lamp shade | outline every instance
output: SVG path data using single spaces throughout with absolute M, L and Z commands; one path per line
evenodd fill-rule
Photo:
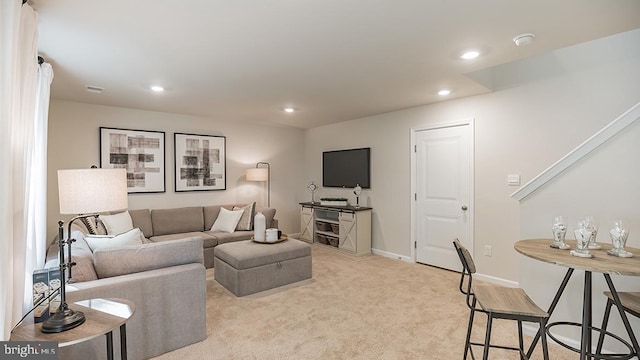
M 249 181 L 266 181 L 268 180 L 269 170 L 268 168 L 251 168 L 246 170 L 246 180 Z
M 94 168 L 90 169 L 80 169 L 58 170 L 58 185 L 60 214 L 86 214 L 102 212 L 122 210 L 128 208 L 127 178 L 125 169 L 107 169 Z

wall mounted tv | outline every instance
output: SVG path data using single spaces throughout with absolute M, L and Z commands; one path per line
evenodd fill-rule
M 370 188 L 370 148 L 353 149 L 332 151 L 327 151 L 323 152 L 323 187 L 329 187 L 352 188 L 359 184 L 364 189 Z

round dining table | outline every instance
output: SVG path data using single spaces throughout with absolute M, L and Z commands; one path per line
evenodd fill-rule
M 547 325 L 547 332 L 551 338 L 567 348 L 580 353 L 580 359 L 600 358 L 605 359 L 613 359 L 630 358 L 637 354 L 639 347 L 637 339 L 620 302 L 619 296 L 610 275 L 640 276 L 640 249 L 632 248 L 625 248 L 633 257 L 619 257 L 610 255 L 606 252 L 612 248 L 610 244 L 598 243 L 602 249 L 588 249 L 593 257 L 580 257 L 572 255 L 570 250 L 551 248 L 552 239 L 529 239 L 516 242 L 514 247 L 517 252 L 529 258 L 567 268 L 565 276 L 548 310 L 549 316 L 552 314 L 570 278 L 575 270 L 584 271 L 582 322 L 580 324 L 567 322 L 551 323 Z M 629 348 L 628 357 L 620 357 L 620 354 L 592 354 L 592 331 L 602 331 L 592 325 L 592 276 L 593 272 L 603 274 L 631 342 L 631 345 L 612 333 L 606 332 L 607 336 L 613 336 Z M 556 339 L 548 330 L 555 325 L 581 325 L 581 348 L 578 350 Z M 539 338 L 538 334 L 534 339 L 528 354 L 530 356 Z M 576 241 L 565 241 L 572 249 L 576 249 Z

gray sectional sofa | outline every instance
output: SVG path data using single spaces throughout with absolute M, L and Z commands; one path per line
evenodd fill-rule
M 231 210 L 236 206 L 241 207 L 247 204 L 222 205 L 187 207 L 168 209 L 155 209 L 129 210 L 134 226 L 140 228 L 145 237 L 152 242 L 162 242 L 191 237 L 201 238 L 203 242 L 204 263 L 206 268 L 213 268 L 214 258 L 213 250 L 216 245 L 235 241 L 248 240 L 254 235 L 252 230 L 238 230 L 232 233 L 216 232 L 210 231 L 222 207 Z M 255 211 L 264 213 L 267 228 L 277 228 L 279 222 L 274 218 L 277 211 L 273 208 L 256 209 Z
M 135 303 L 135 313 L 127 323 L 127 342 L 129 359 L 137 360 L 146 359 L 204 340 L 206 336 L 206 267 L 213 267 L 213 248 L 219 244 L 249 239 L 253 234 L 252 230 L 238 231 L 227 233 L 209 231 L 223 206 L 230 210 L 236 205 L 228 205 L 157 209 L 129 210 L 133 226 L 139 228 L 147 241 L 136 245 L 91 249 L 87 240 L 88 229 L 79 221 L 74 222 L 71 235 L 76 240 L 72 246 L 73 276 L 67 291 L 67 301 L 71 306 L 74 301 L 96 298 L 123 298 Z M 103 336 L 76 345 L 60 349 L 60 359 L 72 359 L 105 358 L 105 340 Z M 58 246 L 53 244 L 48 248 L 46 267 L 57 266 Z M 278 227 L 274 209 L 260 209 L 266 219 L 267 227 Z M 115 348 L 119 347 L 119 336 L 116 329 L 113 337 Z

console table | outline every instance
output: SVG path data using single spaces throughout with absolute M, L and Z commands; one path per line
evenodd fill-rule
M 321 203 L 315 202 L 301 202 L 301 233 L 300 238 L 309 242 L 323 244 L 351 254 L 360 255 L 371 254 L 371 218 L 372 208 L 368 207 L 342 206 L 321 205 Z
M 102 335 L 106 335 L 107 355 L 108 360 L 113 360 L 113 340 L 112 333 L 116 328 L 120 327 L 121 360 L 127 360 L 126 335 L 126 323 L 134 313 L 135 307 L 132 302 L 124 299 L 111 298 L 107 299 L 98 298 L 80 301 L 70 304 L 70 308 L 85 313 L 86 321 L 78 327 L 59 333 L 41 333 L 42 323 L 33 323 L 33 320 L 21 325 L 12 332 L 10 340 L 15 341 L 52 341 L 57 342 L 59 347 L 69 346 L 95 338 Z

